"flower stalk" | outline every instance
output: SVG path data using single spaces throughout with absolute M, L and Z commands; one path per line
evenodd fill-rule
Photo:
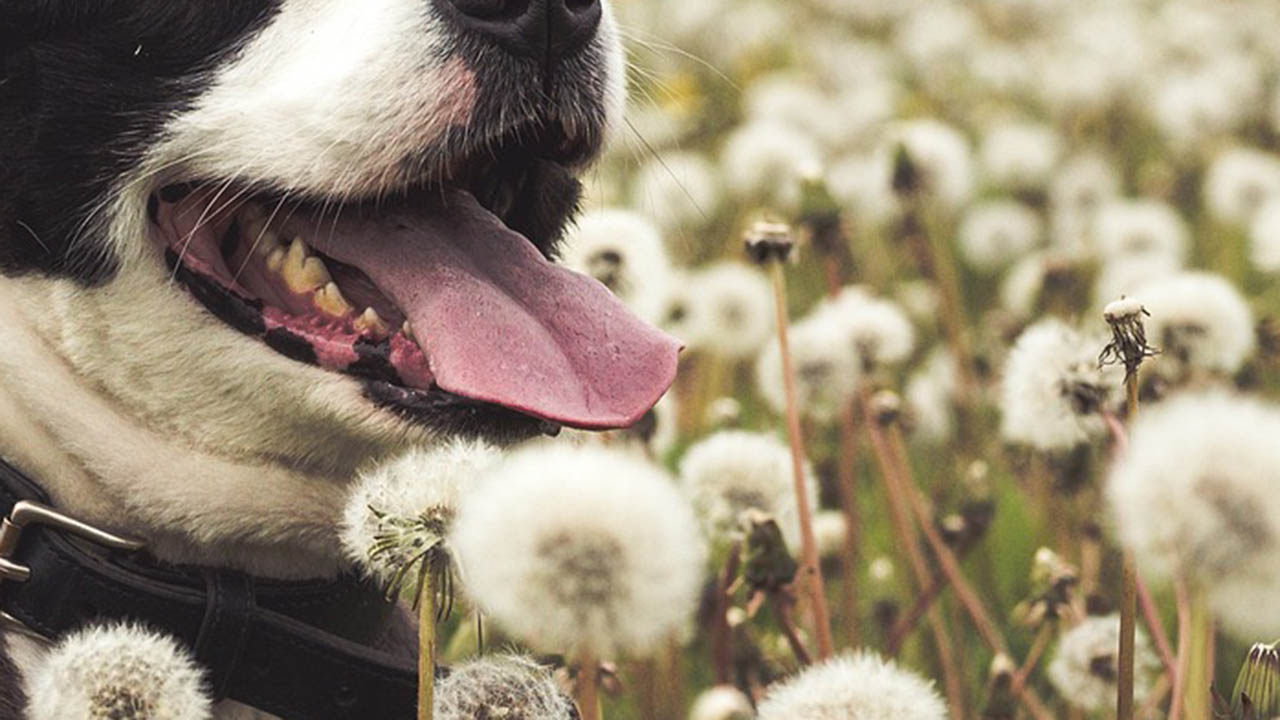
M 835 653 L 829 615 L 815 535 L 804 466 L 806 455 L 796 394 L 794 371 L 788 340 L 789 318 L 784 267 L 791 255 L 794 246 L 789 227 L 784 224 L 762 222 L 755 225 L 746 240 L 746 251 L 753 261 L 768 268 L 773 286 L 787 410 L 786 415 L 788 435 L 791 447 L 794 482 L 801 530 L 802 562 L 801 572 L 804 577 L 820 659 L 828 659 Z

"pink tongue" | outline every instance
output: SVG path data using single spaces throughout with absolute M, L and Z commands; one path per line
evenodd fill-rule
M 527 239 L 507 228 L 467 193 L 452 190 L 445 198 L 430 200 L 428 208 L 393 212 L 375 220 L 343 219 L 335 229 L 329 220 L 309 243 L 331 257 L 359 268 L 405 312 L 425 352 L 437 384 L 446 391 L 575 427 L 601 429 L 631 426 L 665 393 L 674 380 L 680 343 L 635 317 L 601 283 L 548 262 Z

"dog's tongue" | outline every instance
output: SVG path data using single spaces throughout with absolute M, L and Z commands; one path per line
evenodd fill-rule
M 466 192 L 453 191 L 410 210 L 394 212 L 371 222 L 360 219 L 342 220 L 332 233 L 326 226 L 311 243 L 326 254 L 360 269 L 406 313 L 439 387 L 454 394 L 503 406 L 574 427 L 601 429 L 631 426 L 665 393 L 674 380 L 680 343 L 637 318 L 600 283 L 547 261 L 529 240 L 509 229 Z

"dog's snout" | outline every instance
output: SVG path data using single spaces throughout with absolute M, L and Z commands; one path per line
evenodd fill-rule
M 587 45 L 596 35 L 603 13 L 602 0 L 439 0 L 465 30 L 491 39 L 513 54 L 540 57 L 560 57 L 569 55 Z

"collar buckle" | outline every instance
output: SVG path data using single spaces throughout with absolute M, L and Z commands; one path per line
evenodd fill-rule
M 15 504 L 8 517 L 0 522 L 0 586 L 7 582 L 24 583 L 31 577 L 32 569 L 14 561 L 23 531 L 32 526 L 41 526 L 76 536 L 105 549 L 124 552 L 137 552 L 146 545 L 142 541 L 118 535 L 98 528 L 59 512 L 48 506 L 27 500 L 23 500 Z M 38 635 L 19 620 L 0 610 L 0 630 L 14 631 L 29 635 Z

